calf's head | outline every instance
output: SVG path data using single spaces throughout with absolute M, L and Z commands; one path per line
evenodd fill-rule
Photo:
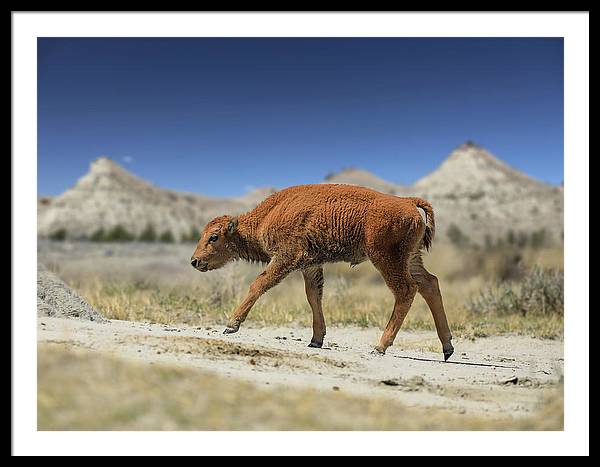
M 194 253 L 191 258 L 191 265 L 196 269 L 203 272 L 220 268 L 235 258 L 234 251 L 231 247 L 231 237 L 235 233 L 237 226 L 237 219 L 230 216 L 222 216 L 214 219 L 207 224 L 202 233 Z

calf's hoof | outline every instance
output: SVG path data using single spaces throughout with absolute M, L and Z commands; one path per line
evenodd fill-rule
M 454 348 L 451 346 L 443 350 L 444 357 L 444 361 L 448 361 L 448 359 L 452 356 L 454 352 Z
M 381 346 L 375 346 L 372 352 L 371 353 L 375 355 L 385 355 L 387 349 Z
M 313 348 L 322 348 L 323 344 L 323 342 L 319 342 L 311 340 L 311 341 L 308 346 L 308 347 Z
M 234 327 L 228 326 L 223 332 L 223 334 L 232 334 L 238 332 L 239 328 L 240 327 Z

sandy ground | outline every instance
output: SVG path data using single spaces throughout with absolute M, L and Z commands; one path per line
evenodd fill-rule
M 323 350 L 308 348 L 310 328 L 259 328 L 243 327 L 238 334 L 223 336 L 221 327 L 175 327 L 137 322 L 115 321 L 99 323 L 74 319 L 39 317 L 38 322 L 38 341 L 43 342 L 58 342 L 77 347 L 101 351 L 125 359 L 203 369 L 229 378 L 246 380 L 261 386 L 266 385 L 341 391 L 358 395 L 393 399 L 407 406 L 440 408 L 458 413 L 489 417 L 529 415 L 539 409 L 544 393 L 558 388 L 563 374 L 563 342 L 515 336 L 492 337 L 468 341 L 455 340 L 455 355 L 445 364 L 440 351 L 432 351 L 439 346 L 434 334 L 426 332 L 400 332 L 394 347 L 384 356 L 375 355 L 370 352 L 380 333 L 379 329 L 345 328 L 330 328 Z

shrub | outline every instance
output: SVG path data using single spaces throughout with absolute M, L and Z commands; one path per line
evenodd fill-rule
M 157 235 L 152 224 L 148 224 L 144 230 L 141 233 L 138 238 L 139 241 L 146 242 L 155 242 L 157 239 Z
M 170 230 L 166 230 L 168 231 L 165 231 L 160 235 L 159 240 L 161 242 L 168 243 L 172 243 L 174 242 L 174 238 L 173 235 Z
M 517 236 L 516 243 L 519 248 L 524 248 L 528 243 L 529 239 L 527 233 L 523 232 L 519 232 Z
M 90 241 L 100 242 L 105 240 L 105 236 L 106 236 L 104 228 L 100 228 L 95 231 L 92 234 L 89 238 Z
M 469 239 L 460 229 L 456 224 L 452 223 L 449 228 L 447 233 L 448 237 L 453 244 L 457 246 L 464 246 L 469 244 Z
M 485 193 L 481 191 L 479 192 L 469 194 L 469 197 L 470 201 L 476 201 L 483 198 L 485 195 Z
M 191 227 L 189 234 L 185 235 L 182 235 L 181 240 L 181 242 L 196 242 L 199 240 L 200 234 L 199 230 L 195 227 Z
M 498 280 L 500 282 L 508 282 L 522 279 L 524 277 L 525 273 L 523 266 L 523 257 L 520 251 L 513 247 L 506 247 L 497 251 L 493 256 L 493 266 L 494 275 Z
M 516 237 L 515 233 L 512 229 L 507 232 L 507 234 L 506 241 L 509 246 L 515 245 L 516 241 Z
M 490 251 L 494 248 L 494 242 L 491 236 L 492 235 L 486 234 L 484 240 L 484 242 L 485 250 Z
M 67 231 L 63 227 L 52 232 L 49 236 L 51 240 L 59 241 L 63 241 L 65 240 L 67 236 Z
M 540 229 L 540 230 L 533 232 L 531 236 L 530 242 L 532 247 L 536 248 L 540 248 L 546 246 L 548 242 L 548 235 L 546 230 L 544 229 Z
M 512 284 L 506 284 L 485 289 L 476 297 L 471 299 L 466 306 L 469 311 L 477 313 L 501 315 L 514 314 L 539 314 L 543 315 L 564 313 L 564 275 L 562 271 L 554 269 L 543 269 L 536 266 L 530 273 L 525 276 L 519 288 Z
M 525 278 L 521 288 L 521 295 L 525 304 L 525 309 L 529 312 L 539 312 L 543 314 L 549 314 L 556 313 L 563 314 L 564 310 L 564 274 L 561 270 L 544 269 L 537 267 Z
M 134 240 L 135 237 L 121 225 L 116 225 L 105 235 L 103 240 L 109 242 L 125 242 Z

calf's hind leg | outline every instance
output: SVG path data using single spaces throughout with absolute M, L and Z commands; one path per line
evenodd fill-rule
M 395 296 L 395 302 L 392 314 L 381 338 L 379 343 L 374 349 L 383 355 L 388 347 L 392 345 L 401 326 L 411 306 L 417 291 L 417 286 L 408 270 L 407 258 L 397 255 L 392 257 L 388 256 L 380 259 L 374 258 L 370 259 L 382 275 L 387 285 Z
M 447 361 L 453 353 L 454 349 L 451 342 L 452 338 L 444 308 L 441 294 L 437 277 L 428 272 L 425 268 L 420 254 L 416 253 L 411 260 L 410 269 L 411 275 L 416 282 L 418 287 L 418 291 L 425 300 L 432 313 L 437 333 L 443 347 L 444 360 Z
M 311 307 L 313 315 L 313 333 L 309 347 L 321 348 L 326 332 L 326 327 L 322 309 L 323 277 L 323 268 L 319 266 L 317 267 L 307 268 L 302 271 L 305 283 L 305 289 L 308 301 Z

